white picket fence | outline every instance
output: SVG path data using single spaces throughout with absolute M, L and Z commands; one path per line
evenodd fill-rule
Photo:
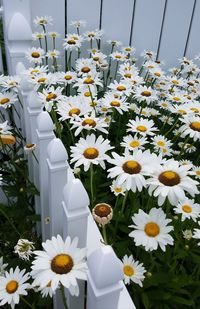
M 122 281 L 123 277 L 122 264 L 115 254 L 111 246 L 106 246 L 101 242 L 102 237 L 88 207 L 89 203 L 88 195 L 80 180 L 75 178 L 68 163 L 68 154 L 61 140 L 55 137 L 54 132 L 54 125 L 49 115 L 46 111 L 42 111 L 42 105 L 33 86 L 22 79 L 21 88 L 21 97 L 23 104 L 23 109 L 21 109 L 21 122 L 24 123 L 23 128 L 27 143 L 36 143 L 37 147 L 35 151 L 36 160 L 33 155 L 28 155 L 28 160 L 30 176 L 36 186 L 39 190 L 40 194 L 35 201 L 36 212 L 41 215 L 41 227 L 43 240 L 49 239 L 53 235 L 61 234 L 64 238 L 68 235 L 79 238 L 79 247 L 87 247 L 88 276 L 87 289 L 87 309 L 134 309 L 135 307 Z M 80 282 L 80 294 L 79 298 L 68 295 L 70 309 L 80 309 L 84 308 L 84 283 Z M 54 309 L 61 309 L 62 307 L 59 297 L 54 297 Z M 17 66 L 17 73 L 22 72 L 23 66 L 19 63 Z

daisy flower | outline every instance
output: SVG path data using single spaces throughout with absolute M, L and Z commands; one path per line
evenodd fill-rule
M 134 136 L 129 135 L 124 137 L 123 138 L 123 142 L 120 143 L 121 146 L 126 148 L 131 151 L 133 151 L 137 149 L 141 149 L 142 150 L 146 147 L 142 146 L 145 145 L 147 143 L 147 139 L 144 137 L 138 137 L 136 133 Z
M 113 192 L 115 196 L 117 196 L 121 194 L 121 195 L 125 195 L 126 189 L 124 184 L 119 185 L 117 181 L 115 179 L 110 186 L 111 192 Z
M 130 95 L 131 91 L 131 86 L 128 82 L 124 81 L 117 82 L 115 79 L 114 83 L 112 83 L 107 87 L 109 88 L 116 93 L 117 93 L 121 95 L 128 95 L 126 96 Z
M 112 219 L 113 215 L 113 211 L 111 206 L 109 204 L 103 203 L 98 203 L 100 204 L 96 204 L 94 208 L 92 210 L 92 215 L 94 219 L 99 225 L 99 226 L 103 226 L 102 227 L 109 223 Z
M 7 135 L 8 134 L 12 134 L 12 132 L 10 131 L 12 128 L 12 127 L 8 125 L 8 121 L 4 121 L 6 122 L 0 123 L 0 134 Z
M 29 143 L 24 146 L 24 150 L 26 154 L 29 154 L 35 150 L 37 146 L 35 143 Z
M 14 309 L 16 304 L 19 304 L 20 299 L 20 295 L 27 295 L 27 290 L 25 289 L 30 288 L 30 284 L 26 282 L 29 278 L 29 274 L 25 274 L 25 269 L 21 271 L 20 271 L 19 267 L 16 267 L 16 269 L 11 268 L 9 272 L 5 272 L 4 276 L 0 276 L 0 306 L 4 306 L 7 302 L 11 307 L 13 309 Z
M 125 102 L 125 98 L 121 97 L 122 98 L 115 98 L 115 95 L 111 94 L 106 94 L 104 98 L 101 100 L 102 106 L 109 109 L 113 109 L 120 113 L 122 116 L 123 112 L 127 112 L 129 108 L 129 103 Z
M 53 38 L 54 39 L 60 36 L 60 34 L 59 33 L 55 31 L 50 31 L 52 32 L 48 32 L 49 37 Z
M 53 20 L 51 16 L 44 16 L 40 17 L 36 16 L 36 17 L 33 21 L 36 26 L 41 25 L 39 26 L 43 26 L 52 25 L 53 24 Z
M 40 40 L 45 38 L 45 33 L 43 32 L 34 32 L 32 35 L 33 40 Z
M 12 89 L 13 91 L 18 92 L 18 89 L 17 89 L 20 85 L 20 81 L 21 81 L 20 77 L 16 76 L 6 76 L 3 80 L 1 86 L 5 88 L 5 90 L 7 90 Z
M 110 54 L 110 56 L 113 60 L 122 61 L 122 62 L 126 60 L 126 54 L 125 53 L 116 51 L 117 52 L 112 52 L 114 53 Z
M 127 54 L 132 54 L 137 50 L 133 47 L 129 46 L 124 46 L 126 47 L 122 47 L 122 51 Z
M 139 261 L 134 260 L 133 256 L 131 254 L 129 257 L 126 255 L 122 258 L 123 266 L 124 280 L 125 284 L 130 284 L 131 282 L 132 281 L 137 284 L 141 287 L 143 286 L 142 281 L 143 281 L 145 277 L 144 274 L 146 271 L 147 270 L 143 267 L 143 263 L 139 263 Z
M 145 60 L 152 60 L 156 59 L 156 53 L 152 51 L 148 50 L 144 50 L 141 54 L 142 58 L 143 56 Z
M 94 62 L 98 65 L 104 62 L 107 56 L 101 52 L 97 51 L 94 51 L 93 49 L 92 53 L 91 58 L 93 61 Z
M 70 26 L 72 26 L 76 28 L 85 27 L 87 23 L 87 22 L 83 20 L 80 20 L 76 21 L 72 21 L 70 22 Z
M 61 101 L 57 103 L 57 107 L 56 109 L 57 113 L 61 116 L 59 119 L 61 121 L 65 121 L 66 119 L 70 119 L 75 117 L 76 116 L 81 116 L 86 114 L 92 111 L 92 107 L 91 107 L 84 101 L 82 97 L 78 96 L 71 96 L 69 97 L 64 97 Z
M 16 95 L 14 93 L 8 92 L 3 92 L 5 93 L 0 93 L 0 109 L 1 107 L 5 108 L 9 107 L 13 104 L 18 100 Z
M 38 64 L 42 63 L 42 59 L 43 61 L 45 51 L 43 49 L 39 48 L 31 47 L 33 48 L 29 48 L 26 52 L 26 57 L 29 61 L 34 63 L 37 64 Z
M 87 113 L 83 118 L 76 116 L 70 121 L 72 125 L 71 129 L 76 129 L 74 134 L 77 136 L 80 134 L 83 129 L 86 130 L 90 131 L 91 130 L 97 130 L 107 134 L 108 132 L 106 128 L 108 127 L 108 123 L 105 122 L 103 118 L 99 118 L 94 116 L 94 114 L 88 115 Z
M 82 59 L 77 59 L 76 64 L 76 70 L 78 73 L 79 74 L 89 74 L 93 73 L 92 74 L 96 73 L 96 69 L 95 64 L 93 60 L 94 59 L 88 59 L 80 58 Z
M 75 144 L 76 145 L 71 147 L 71 156 L 72 158 L 70 162 L 75 163 L 74 168 L 81 166 L 79 165 L 84 165 L 84 171 L 88 171 L 90 167 L 91 164 L 98 165 L 100 165 L 104 170 L 105 168 L 105 160 L 108 160 L 109 156 L 105 153 L 114 147 L 110 147 L 110 143 L 108 139 L 104 139 L 101 135 L 96 139 L 95 135 L 91 134 L 86 136 L 86 139 L 82 138 L 80 138 L 79 142 Z
M 138 133 L 143 136 L 149 135 L 151 136 L 155 135 L 155 131 L 157 131 L 158 130 L 154 127 L 154 123 L 153 120 L 149 120 L 141 118 L 140 118 L 137 116 L 135 120 L 129 120 L 127 127 L 128 127 L 127 132 L 136 133 Z
M 200 240 L 200 229 L 194 229 L 194 231 L 193 238 L 196 239 Z M 200 246 L 200 242 L 199 241 L 198 246 Z
M 156 91 L 151 88 L 152 87 L 141 86 L 139 85 L 135 90 L 135 94 L 136 95 L 132 96 L 140 102 L 141 102 L 145 101 L 148 105 L 149 104 L 152 102 L 156 101 L 157 99 Z
M 106 42 L 114 47 L 118 47 L 122 45 L 122 42 L 115 40 L 109 40 Z
M 196 222 L 200 214 L 200 205 L 194 202 L 194 200 L 192 200 L 185 198 L 185 199 L 181 201 L 180 200 L 178 204 L 174 209 L 175 213 L 177 214 L 181 214 L 181 220 L 183 221 L 186 219 L 191 219 Z
M 199 192 L 197 188 L 198 182 L 189 177 L 189 172 L 190 167 L 184 165 L 180 166 L 179 162 L 172 159 L 165 161 L 163 165 L 159 164 L 153 172 L 151 177 L 146 181 L 149 186 L 149 194 L 158 197 L 158 205 L 161 206 L 165 201 L 166 197 L 168 197 L 169 201 L 172 205 L 176 205 L 179 200 L 183 200 L 185 197 L 185 191 L 193 196 Z
M 76 50 L 81 47 L 81 44 L 83 40 L 83 37 L 77 34 L 67 34 L 65 40 L 64 38 L 64 43 L 63 45 L 66 50 L 70 50 L 71 51 L 75 49 Z
M 95 29 L 97 30 L 90 31 L 86 31 L 84 34 L 85 39 L 89 41 L 92 40 L 96 40 L 101 39 L 101 38 L 103 34 L 103 30 Z
M 51 281 L 49 281 L 49 283 L 43 288 L 36 286 L 38 287 L 33 287 L 36 292 L 40 292 L 43 298 L 45 297 L 49 297 L 48 296 L 52 298 L 55 293 L 56 292 L 52 290 L 51 285 Z
M 33 285 L 43 288 L 47 286 L 51 282 L 52 291 L 55 291 L 59 286 L 61 283 L 65 288 L 70 289 L 71 287 L 78 288 L 77 278 L 78 279 L 86 280 L 86 273 L 87 267 L 85 262 L 86 252 L 85 248 L 81 249 L 77 248 L 78 240 L 77 236 L 72 242 L 69 236 L 64 241 L 59 234 L 57 237 L 52 237 L 52 239 L 42 243 L 44 251 L 35 251 L 34 253 L 36 256 L 33 262 L 32 270 L 31 274 L 34 279 Z
M 5 270 L 8 265 L 6 262 L 4 265 L 3 261 L 3 257 L 1 257 L 0 260 L 0 276 L 4 276 L 5 272 Z
M 109 162 L 115 166 L 109 169 L 108 172 L 109 172 L 108 177 L 115 178 L 119 185 L 125 184 L 126 190 L 131 190 L 134 192 L 138 191 L 141 192 L 144 186 L 146 188 L 146 180 L 144 176 L 149 175 L 149 173 L 156 160 L 156 156 L 151 155 L 149 151 L 142 152 L 141 150 L 135 150 L 132 155 L 126 153 L 122 156 L 118 155 L 118 154 L 113 152 L 112 155 L 115 159 L 109 159 Z M 150 167 L 149 162 L 152 162 Z
M 184 137 L 189 135 L 189 137 L 196 141 L 200 139 L 200 117 L 198 116 L 188 115 L 190 116 L 185 117 L 180 119 L 180 121 L 184 123 L 180 128 L 180 132 L 182 132 L 182 136 Z
M 35 249 L 34 244 L 34 243 L 26 239 L 19 239 L 16 246 L 14 248 L 14 253 L 18 254 L 21 259 L 24 260 L 29 260 L 30 257 L 33 253 L 32 249 L 33 250 Z
M 186 98 L 184 97 L 183 93 L 179 91 L 176 91 L 171 94 L 167 94 L 167 99 L 172 102 L 174 103 L 178 103 L 179 104 L 184 103 L 186 102 Z
M 166 245 L 173 245 L 174 241 L 170 234 L 168 233 L 175 229 L 167 224 L 171 222 L 171 219 L 167 219 L 165 214 L 161 208 L 157 209 L 153 207 L 147 215 L 144 211 L 140 209 L 139 212 L 132 217 L 133 225 L 129 226 L 135 230 L 128 235 L 133 238 L 136 246 L 140 246 L 140 245 L 144 246 L 146 251 L 150 251 L 157 250 L 159 245 L 163 252 L 166 250 Z
M 58 50 L 54 49 L 55 50 L 49 50 L 46 55 L 49 59 L 54 59 L 59 57 L 60 56 L 60 52 Z
M 42 94 L 40 91 L 38 94 L 41 100 L 44 104 L 46 110 L 50 112 L 55 101 L 56 102 L 57 102 L 62 99 L 62 90 L 64 90 L 60 87 L 54 88 L 52 85 L 47 91 L 47 89 L 43 89 Z
M 200 166 L 195 166 L 192 170 L 192 172 L 190 174 L 195 176 L 195 178 L 200 179 Z
M 188 229 L 187 229 L 182 232 L 183 236 L 184 239 L 189 240 L 191 239 L 193 235 L 192 236 L 192 231 Z
M 87 91 L 92 92 L 93 90 L 96 91 L 96 86 L 100 86 L 103 87 L 103 85 L 100 78 L 99 73 L 96 73 L 92 75 L 83 76 L 82 78 L 78 78 L 75 84 L 74 83 L 74 87 L 78 87 L 78 91 Z
M 172 146 L 172 143 L 163 136 L 161 135 L 156 135 L 158 136 L 154 136 L 152 139 L 153 145 L 155 150 L 158 151 L 162 150 L 163 149 L 168 148 Z
M 69 71 L 65 72 L 60 72 L 59 75 L 59 81 L 57 82 L 62 83 L 66 85 L 67 84 L 71 84 L 75 82 L 76 78 L 76 73 L 74 72 Z

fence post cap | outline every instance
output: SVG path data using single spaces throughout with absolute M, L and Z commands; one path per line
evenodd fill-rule
M 8 28 L 7 37 L 8 35 L 8 40 L 12 41 L 16 41 L 18 40 L 23 41 L 32 40 L 32 31 L 29 23 L 25 17 L 20 12 L 16 12 L 12 17 L 9 23 Z
M 26 70 L 26 69 L 23 63 L 22 62 L 18 62 L 16 66 L 16 74 L 18 75 L 22 75 Z
M 68 158 L 68 155 L 66 150 L 63 144 L 59 138 L 55 138 L 48 144 L 47 151 L 48 157 L 50 162 L 53 163 L 66 162 Z M 67 167 L 67 162 L 66 165 Z
M 80 208 L 86 208 L 89 204 L 89 198 L 87 193 L 82 183 L 79 179 L 75 178 L 68 181 L 68 182 L 64 187 L 63 191 L 64 201 L 67 206 L 68 210 L 74 210 Z
M 28 98 L 28 103 L 29 107 L 34 108 L 40 108 L 42 107 L 42 103 L 36 91 L 34 90 L 33 90 L 29 93 Z
M 47 111 L 43 111 L 38 115 L 37 120 L 38 131 L 40 132 L 53 131 L 54 129 L 54 125 L 50 116 Z
M 121 280 L 123 279 L 124 275 L 123 276 L 122 262 L 118 259 L 113 250 L 111 246 L 107 245 L 105 246 L 97 249 L 90 254 L 87 261 L 89 270 L 90 271 L 90 275 L 96 287 L 96 288 L 103 289 L 108 286 L 117 284 Z
M 31 82 L 26 79 L 28 78 L 22 77 L 21 80 L 20 85 L 23 92 L 27 92 L 31 91 L 34 87 L 34 86 Z

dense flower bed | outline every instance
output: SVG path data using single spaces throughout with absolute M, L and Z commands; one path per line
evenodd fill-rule
M 141 66 L 137 67 L 137 60 L 134 56 L 135 49 L 129 46 L 121 47 L 121 43 L 113 40 L 106 43 L 111 52 L 107 55 L 101 51 L 103 32 L 98 30 L 81 33 L 84 22 L 80 21 L 71 23 L 77 33 L 68 34 L 64 40 L 66 67 L 65 71 L 60 72 L 59 58 L 60 54 L 56 47 L 57 32 L 48 32 L 48 26 L 53 20 L 49 17 L 37 17 L 34 24 L 42 27 L 42 32 L 33 33 L 34 40 L 38 40 L 39 47 L 34 47 L 27 51 L 27 57 L 33 66 L 24 73 L 24 77 L 34 84 L 44 109 L 49 112 L 55 124 L 55 133 L 63 142 L 70 156 L 70 164 L 76 177 L 81 179 L 90 196 L 90 206 L 94 218 L 99 225 L 104 243 L 111 245 L 122 262 L 125 282 L 137 308 L 183 308 L 188 307 L 197 308 L 199 301 L 199 264 L 200 260 L 199 249 L 200 230 L 199 225 L 200 210 L 199 199 L 200 156 L 198 152 L 200 133 L 200 106 L 199 99 L 200 83 L 198 61 L 198 56 L 193 60 L 183 58 L 179 60 L 180 65 L 165 72 L 163 62 L 158 60 L 153 51 L 144 51 Z M 58 281 L 53 282 L 53 277 L 47 276 L 48 280 L 37 279 L 38 272 L 48 253 L 44 255 L 39 252 L 33 267 L 34 282 L 42 288 L 48 285 L 50 297 L 58 285 Z M 0 98 L 0 107 L 9 110 L 11 106 L 15 106 L 16 96 L 8 85 L 11 78 L 1 77 L 1 84 L 4 88 Z M 68 265 L 68 272 L 72 262 L 67 254 L 59 259 L 60 251 L 50 268 L 54 273 L 58 272 L 58 263 Z M 81 58 L 84 47 L 88 53 L 88 58 Z M 64 286 L 70 288 L 73 284 L 69 282 L 61 281 Z M 7 124 L 0 125 L 5 131 Z M 43 249 L 50 250 L 50 244 Z M 15 83 L 21 83 L 15 78 Z M 49 287 L 49 281 L 54 283 Z

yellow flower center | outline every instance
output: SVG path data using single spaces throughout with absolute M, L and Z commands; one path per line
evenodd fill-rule
M 99 61 L 99 57 L 98 56 L 94 56 L 93 59 L 95 61 Z
M 171 82 L 175 85 L 178 85 L 180 83 L 176 80 L 172 80 Z
M 195 172 L 197 176 L 200 176 L 200 170 L 198 170 Z
M 120 55 L 115 55 L 116 60 L 117 59 L 121 59 L 123 57 Z
M 174 186 L 180 183 L 180 177 L 176 172 L 172 171 L 169 170 L 169 171 L 162 172 L 159 176 L 158 178 L 160 182 L 167 186 Z
M 194 107 L 195 108 L 191 108 L 189 109 L 195 113 L 199 113 L 199 109 Z
M 187 205 L 183 205 L 182 208 L 183 211 L 187 213 L 191 213 L 192 211 L 192 210 L 191 206 Z
M 26 144 L 26 148 L 31 148 L 36 144 Z
M 132 266 L 126 265 L 123 267 L 123 271 L 125 275 L 129 277 L 133 276 L 135 272 Z
M 141 169 L 141 165 L 136 161 L 132 160 L 128 161 L 126 161 L 122 166 L 123 169 L 125 173 L 132 174 L 136 174 L 140 173 Z
M 153 222 L 150 222 L 146 224 L 144 230 L 146 234 L 150 237 L 156 237 L 160 232 L 160 228 L 157 223 Z
M 110 105 L 114 107 L 119 107 L 120 106 L 120 102 L 118 101 L 112 101 L 111 100 Z
M 162 76 L 161 75 L 159 72 L 155 72 L 154 75 L 158 77 Z
M 131 78 L 133 76 L 131 75 L 133 74 L 128 73 L 124 74 L 124 77 L 127 78 Z
M 9 145 L 15 144 L 16 142 L 16 140 L 14 136 L 10 135 L 2 135 L 1 133 L 0 138 L 0 144 Z
M 57 95 L 54 93 L 49 93 L 46 97 L 46 101 L 48 102 L 57 98 Z
M 73 39 L 69 40 L 66 42 L 70 45 L 75 45 L 76 43 L 77 42 Z
M 181 99 L 178 97 L 176 96 L 172 98 L 174 99 L 172 100 L 176 101 L 180 101 Z
M 94 159 L 98 157 L 99 153 L 99 152 L 96 148 L 92 147 L 88 147 L 90 148 L 85 149 L 83 153 L 83 156 L 88 159 Z
M 32 74 L 37 73 L 39 73 L 39 70 L 38 69 L 34 69 L 33 70 L 32 69 L 30 73 Z
M 4 98 L 0 100 L 0 104 L 3 105 L 11 101 L 10 100 L 9 98 Z
M 136 130 L 142 132 L 146 132 L 147 130 L 146 126 L 140 125 L 136 127 Z
M 42 77 L 38 79 L 38 82 L 41 83 L 45 82 L 46 78 Z
M 130 52 L 132 49 L 130 47 L 126 47 L 125 50 L 125 51 Z
M 65 80 L 71 80 L 72 78 L 72 76 L 70 75 L 65 75 L 64 79 L 65 77 Z
M 90 92 L 88 91 L 87 90 L 84 94 L 85 97 L 90 97 Z
M 80 70 L 84 73 L 86 73 L 90 72 L 90 68 L 88 67 L 84 67 Z
M 139 141 L 135 140 L 134 140 L 130 142 L 129 145 L 130 147 L 135 148 L 139 146 L 140 146 L 140 145 Z
M 33 58 L 39 58 L 40 57 L 40 53 L 38 52 L 32 52 L 31 55 Z
M 50 280 L 46 286 L 47 287 L 49 287 L 50 289 L 51 285 L 51 281 Z
M 93 84 L 94 82 L 94 80 L 90 77 L 89 77 L 84 80 L 84 84 Z
M 117 90 L 120 91 L 125 91 L 126 89 L 126 87 L 122 85 L 118 85 L 120 86 L 117 86 Z
M 102 107 L 101 110 L 103 112 L 107 112 L 108 110 L 108 108 L 104 107 Z
M 118 193 L 122 192 L 122 188 L 120 187 L 115 187 L 114 190 L 117 194 Z
M 88 118 L 89 119 L 85 119 L 82 123 L 82 126 L 84 126 L 88 125 L 94 128 L 96 126 L 96 122 L 92 119 Z
M 12 280 L 8 282 L 6 286 L 6 289 L 7 293 L 11 294 L 15 293 L 18 288 L 19 284 L 18 283 L 16 280 Z
M 158 141 L 157 140 L 157 145 L 161 147 L 165 146 L 165 145 L 164 141 L 160 141 L 162 140 Z
M 69 273 L 72 269 L 74 264 L 72 258 L 67 254 L 59 254 L 54 257 L 51 262 L 51 267 L 52 271 L 56 273 L 57 274 L 65 274 Z
M 144 91 L 142 91 L 141 94 L 142 96 L 149 97 L 151 96 L 151 92 L 146 90 Z
M 177 111 L 181 114 L 186 114 L 188 113 L 184 110 L 181 109 Z
M 161 104 L 163 107 L 167 107 L 169 105 L 167 103 L 163 103 Z
M 72 108 L 69 112 L 69 116 L 75 115 L 79 115 L 81 111 L 80 110 L 79 108 Z
M 106 217 L 110 214 L 112 210 L 110 206 L 109 205 L 105 203 L 100 203 L 102 204 L 96 204 L 98 205 L 94 207 L 94 213 L 98 216 L 102 218 L 102 217 Z
M 200 122 L 194 121 L 196 122 L 191 122 L 190 127 L 192 130 L 200 132 Z

